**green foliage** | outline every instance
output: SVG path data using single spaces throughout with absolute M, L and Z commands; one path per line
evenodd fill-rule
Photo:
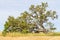
M 48 4 L 47 3 L 43 3 L 40 5 L 36 5 L 38 6 L 31 5 L 30 9 L 32 16 L 35 20 L 32 21 L 35 21 L 36 20 L 35 24 L 36 23 L 42 27 L 44 31 L 45 28 L 43 24 L 48 22 L 50 17 L 53 21 L 56 17 L 57 19 L 56 11 L 48 10 L 49 11 L 46 10 L 48 6 Z
M 7 32 L 5 31 L 3 31 L 2 34 L 4 36 L 6 36 Z
M 28 28 L 38 27 L 38 29 L 40 28 L 36 25 L 39 25 L 42 29 L 43 27 L 43 29 L 46 33 L 46 30 L 43 24 L 48 22 L 50 17 L 52 20 L 58 17 L 56 14 L 56 11 L 48 10 L 49 11 L 46 10 L 48 6 L 48 4 L 47 3 L 43 3 L 40 5 L 38 5 L 34 6 L 36 5 L 31 5 L 29 9 L 30 12 L 24 11 L 26 12 L 21 13 L 21 16 L 19 16 L 16 18 L 12 17 L 14 16 L 9 16 L 7 21 L 6 21 L 4 25 L 4 29 L 3 32 L 16 32 L 17 31 L 18 32 L 27 33 L 29 31 L 26 31 L 30 29 Z M 55 31 L 55 28 L 53 28 L 50 30 L 54 29 Z M 50 26 L 51 26 L 51 25 L 50 24 Z M 6 33 L 4 33 L 4 34 L 5 34 Z
M 28 30 L 27 29 L 23 29 L 22 33 L 28 33 Z

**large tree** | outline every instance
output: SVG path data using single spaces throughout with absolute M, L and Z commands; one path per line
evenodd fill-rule
M 34 31 L 34 27 L 38 29 L 42 28 L 45 33 L 46 31 L 46 29 L 43 24 L 49 22 L 49 19 L 55 20 L 53 19 L 57 18 L 56 11 L 48 10 L 47 11 L 48 4 L 47 3 L 43 3 L 40 5 L 38 5 L 34 6 L 36 5 L 31 5 L 29 9 L 29 12 L 25 11 L 26 12 L 21 13 L 21 16 L 19 16 L 16 18 L 12 17 L 14 16 L 9 16 L 9 17 L 5 24 L 4 25 L 4 30 L 3 33 L 5 30 L 5 33 L 8 29 L 9 32 L 17 32 L 15 31 L 22 32 L 20 31 L 26 32 L 28 32 L 26 31 L 30 29 L 28 28 L 32 28 Z M 18 30 L 18 29 L 19 29 L 20 30 Z M 11 31 L 9 31 L 9 30 L 10 30 Z
M 44 31 L 46 31 L 45 26 L 44 28 L 43 24 L 48 22 L 49 20 L 50 19 L 55 20 L 53 19 L 57 18 L 56 11 L 48 10 L 47 11 L 48 4 L 47 3 L 43 3 L 40 5 L 38 5 L 34 6 L 36 5 L 31 5 L 31 7 L 29 9 L 31 13 L 31 15 L 34 19 L 35 23 L 39 23 L 37 24 L 41 26 L 39 27 L 42 27 Z M 36 20 L 36 21 L 35 22 L 35 20 Z

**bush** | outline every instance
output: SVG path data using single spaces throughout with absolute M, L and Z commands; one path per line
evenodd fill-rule
M 7 32 L 5 31 L 3 31 L 2 34 L 4 36 L 6 36 Z
M 28 30 L 27 29 L 23 29 L 22 32 L 23 33 L 28 33 Z

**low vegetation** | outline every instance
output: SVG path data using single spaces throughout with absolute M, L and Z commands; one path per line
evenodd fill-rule
M 5 37 L 22 37 L 29 36 L 27 37 L 32 36 L 60 36 L 60 32 L 51 33 L 47 33 L 47 34 L 40 32 L 42 33 L 24 33 L 26 34 L 22 33 L 16 32 L 11 33 L 12 32 L 8 33 L 5 35 Z M 0 36 L 4 36 L 2 33 L 0 33 Z

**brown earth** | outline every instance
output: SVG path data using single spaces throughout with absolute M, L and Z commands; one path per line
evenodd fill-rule
M 60 36 L 32 36 L 20 37 L 4 37 L 0 36 L 0 40 L 60 40 Z

